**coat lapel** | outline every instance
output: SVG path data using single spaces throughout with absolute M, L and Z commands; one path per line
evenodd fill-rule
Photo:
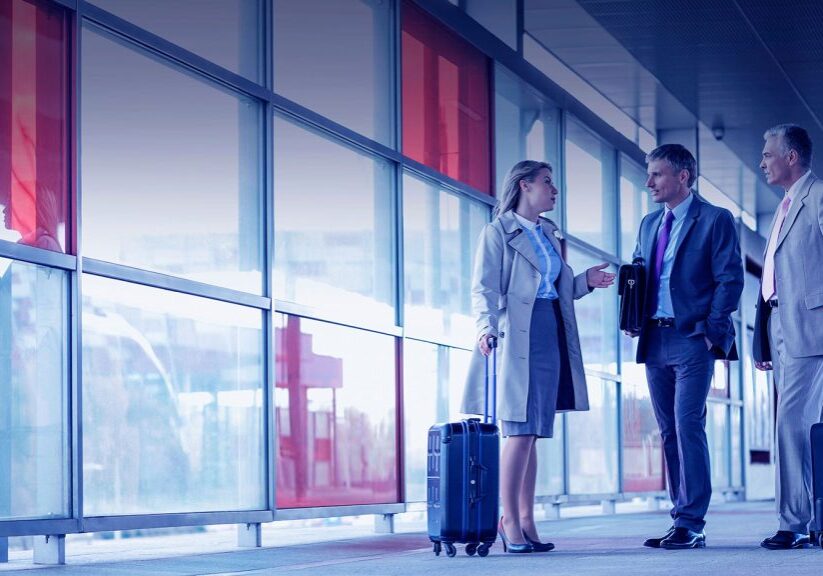
M 788 213 L 779 234 L 776 247 L 778 249 L 796 220 L 799 212 L 802 208 L 804 200 L 808 196 L 810 189 L 816 178 L 813 174 L 810 174 L 802 189 L 791 203 Z
M 526 237 L 526 233 L 522 228 L 512 212 L 509 211 L 500 216 L 501 223 L 506 233 L 512 235 L 508 241 L 509 246 L 527 260 L 536 270 L 540 270 L 538 259 L 530 240 Z

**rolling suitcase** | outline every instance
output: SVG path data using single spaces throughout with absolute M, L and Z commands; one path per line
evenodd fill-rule
M 815 537 L 816 541 L 811 543 L 823 547 L 823 423 L 816 423 L 811 428 L 812 475 L 813 495 L 813 512 Z
M 496 423 L 496 339 L 491 340 L 493 368 L 489 370 L 490 357 L 486 357 L 484 420 L 476 418 L 431 426 L 428 433 L 427 496 L 428 534 L 437 556 L 444 547 L 449 558 L 456 555 L 455 543 L 466 543 L 465 551 L 469 555 L 487 556 L 490 548 L 496 539 L 499 508 L 499 433 Z M 489 417 L 489 377 L 492 373 L 492 418 Z

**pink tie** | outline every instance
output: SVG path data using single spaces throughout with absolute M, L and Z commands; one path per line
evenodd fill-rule
M 764 263 L 761 291 L 764 301 L 768 301 L 776 296 L 774 260 L 779 235 L 789 209 L 791 202 L 791 198 L 787 194 L 781 204 L 770 236 Z

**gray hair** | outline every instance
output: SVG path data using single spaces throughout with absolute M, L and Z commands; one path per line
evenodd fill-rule
M 795 150 L 798 156 L 798 161 L 801 167 L 806 168 L 810 168 L 812 161 L 812 142 L 806 130 L 799 126 L 794 124 L 781 124 L 768 129 L 764 134 L 764 140 L 771 137 L 780 138 L 780 144 L 781 152 L 785 158 L 791 150 Z
M 689 175 L 687 185 L 690 189 L 697 178 L 696 160 L 690 151 L 680 144 L 664 144 L 651 151 L 646 157 L 646 163 L 656 160 L 665 160 L 671 167 L 675 173 L 679 173 L 683 170 L 687 171 Z
M 510 210 L 514 209 L 519 201 L 521 192 L 520 181 L 524 179 L 529 182 L 533 182 L 536 178 L 539 171 L 545 168 L 552 172 L 552 167 L 549 163 L 530 160 L 524 160 L 515 164 L 508 172 L 504 181 L 503 188 L 493 213 L 494 218 Z

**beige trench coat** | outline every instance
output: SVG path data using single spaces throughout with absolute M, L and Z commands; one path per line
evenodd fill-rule
M 476 320 L 477 334 L 464 392 L 462 412 L 468 414 L 482 414 L 484 409 L 485 359 L 477 345 L 480 336 L 487 333 L 498 337 L 498 368 L 497 415 L 499 419 L 522 422 L 526 421 L 529 375 L 529 333 L 533 306 L 541 279 L 537 255 L 512 211 L 507 211 L 484 228 L 475 258 L 472 293 L 472 307 Z M 589 409 L 588 396 L 573 301 L 591 292 L 584 273 L 574 277 L 572 270 L 564 261 L 557 283 L 560 307 L 567 346 L 559 352 L 568 358 L 569 370 L 560 373 L 557 411 L 584 411 Z M 555 235 L 557 227 L 552 221 L 541 217 L 540 224 L 559 255 L 562 248 Z

